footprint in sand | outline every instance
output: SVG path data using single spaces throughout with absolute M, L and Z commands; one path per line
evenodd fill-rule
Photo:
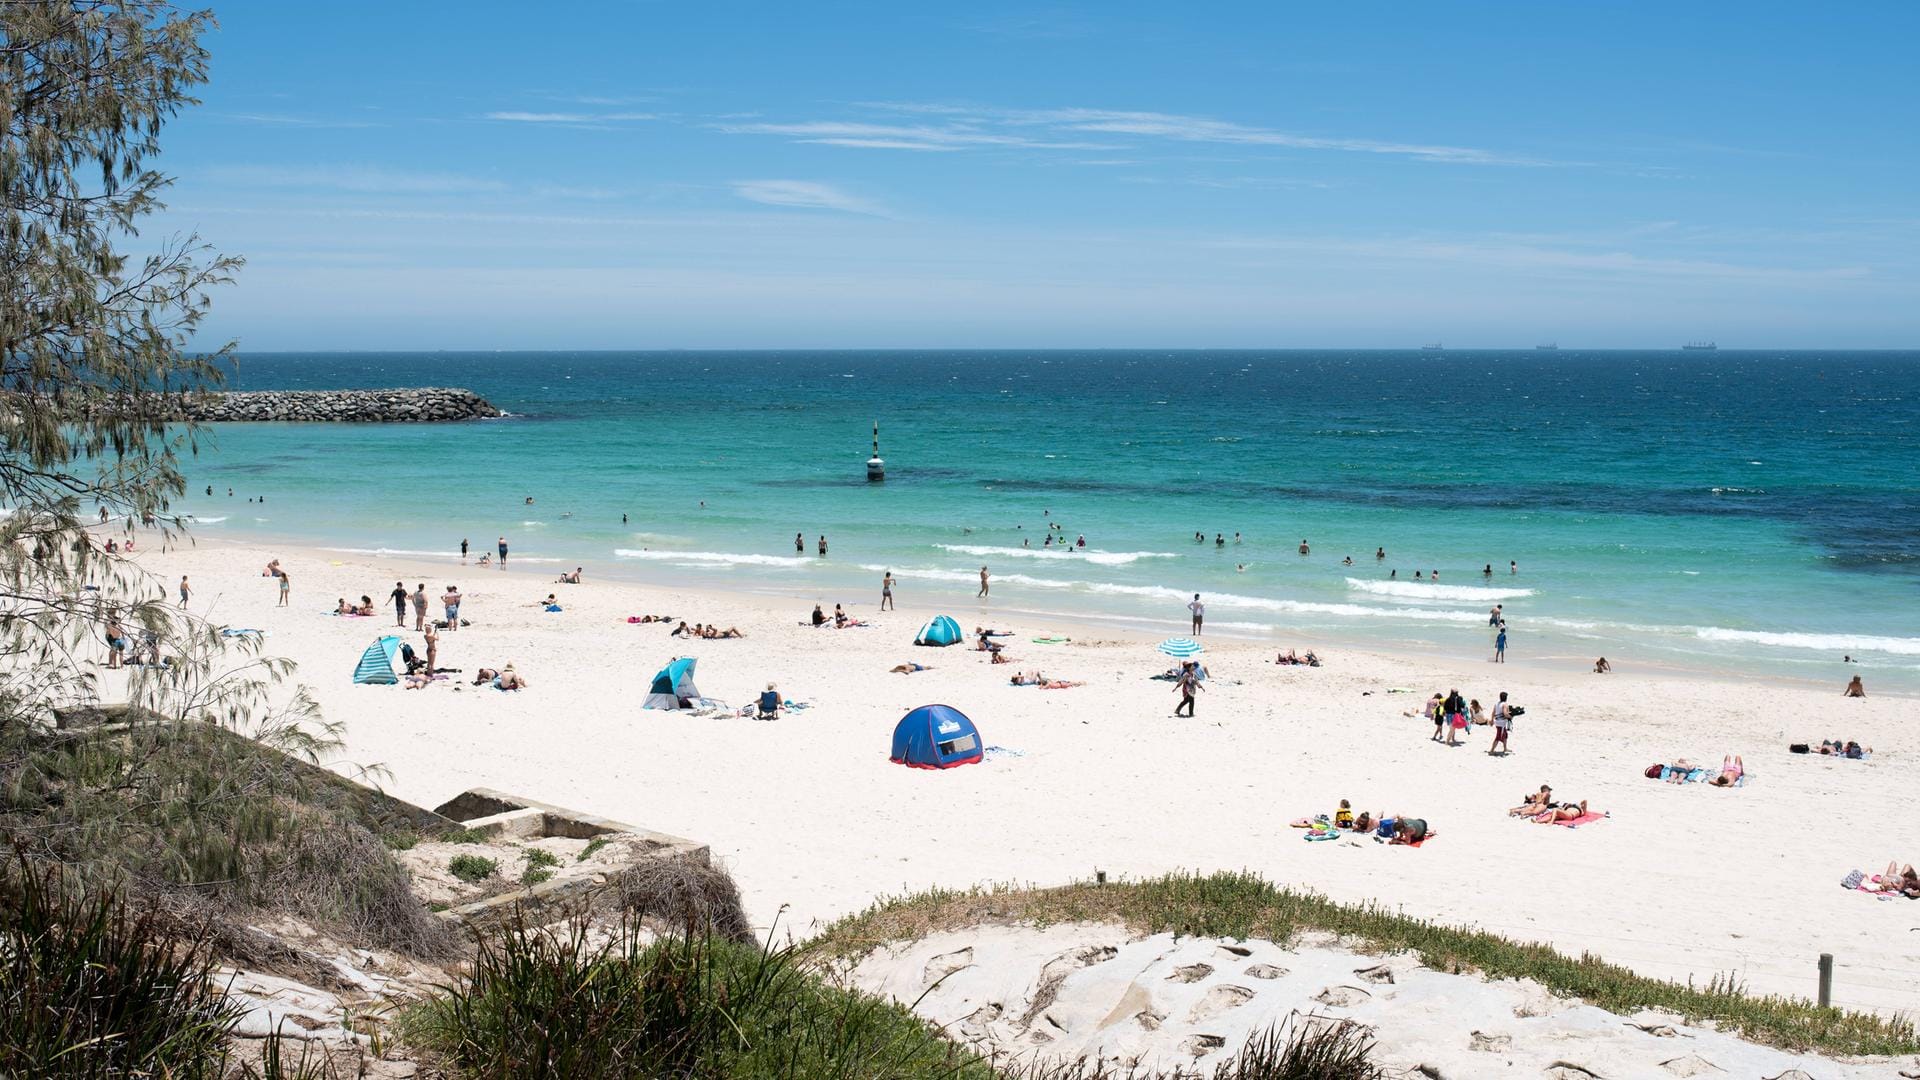
M 1542 1075 L 1548 1080 L 1598 1080 L 1600 1074 L 1577 1064 L 1565 1061 L 1555 1061 Z
M 1183 1041 L 1182 1048 L 1191 1056 L 1197 1059 L 1219 1050 L 1225 1045 L 1225 1037 L 1207 1034 L 1195 1034 Z
M 1284 977 L 1287 973 L 1286 969 L 1274 965 L 1261 963 L 1248 966 L 1244 972 L 1247 976 L 1264 980 L 1274 980 Z
M 1214 967 L 1203 962 L 1178 967 L 1168 976 L 1168 981 L 1177 981 L 1185 983 L 1193 983 L 1205 978 L 1213 973 Z
M 1349 986 L 1332 986 L 1324 989 L 1318 994 L 1314 995 L 1313 1000 L 1330 1007 L 1343 1008 L 1350 1008 L 1367 1002 L 1372 996 L 1370 992 L 1359 987 Z
M 1661 1063 L 1662 1068 L 1676 1076 L 1693 1077 L 1724 1073 L 1724 1070 L 1696 1054 L 1688 1054 Z
M 1165 1014 L 1147 1008 L 1135 1014 L 1134 1019 L 1145 1031 L 1157 1031 L 1162 1025 L 1166 1018 Z
M 930 986 L 953 973 L 971 966 L 973 962 L 973 948 L 967 947 L 954 952 L 938 955 L 929 960 L 923 970 L 923 986 Z
M 1512 1047 L 1512 1036 L 1503 1034 L 1490 1034 L 1476 1030 L 1470 1036 L 1469 1050 L 1497 1053 L 1507 1053 Z
M 1255 996 L 1255 991 L 1241 986 L 1228 984 L 1213 987 L 1194 1006 L 1188 1015 L 1188 1023 L 1203 1022 L 1244 1004 Z

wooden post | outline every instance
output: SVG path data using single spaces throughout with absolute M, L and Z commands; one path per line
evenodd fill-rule
M 1831 1003 L 1832 980 L 1833 974 L 1833 956 L 1829 953 L 1821 953 L 1818 960 L 1818 1003 L 1821 1008 L 1830 1007 Z

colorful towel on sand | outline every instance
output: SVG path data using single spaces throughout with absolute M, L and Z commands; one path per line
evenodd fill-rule
M 1609 815 L 1599 812 L 1590 811 L 1574 819 L 1556 820 L 1549 823 L 1569 827 L 1575 827 L 1604 819 Z
M 1072 639 L 1065 637 L 1037 637 L 1029 640 L 1033 643 L 1038 644 L 1057 644 L 1068 643 Z

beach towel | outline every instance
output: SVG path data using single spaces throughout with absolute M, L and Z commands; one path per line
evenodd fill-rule
M 1033 643 L 1038 644 L 1057 644 L 1068 643 L 1072 639 L 1065 637 L 1036 637 L 1029 640 Z
M 1551 824 L 1569 827 L 1575 827 L 1603 819 L 1609 815 L 1599 812 L 1590 811 L 1574 819 L 1552 821 Z
M 1005 747 L 997 745 L 992 745 L 985 748 L 984 753 L 987 758 L 999 758 L 1003 757 L 1018 758 L 1026 756 L 1025 751 Z
M 251 628 L 223 628 L 220 632 L 222 637 L 238 637 L 248 635 L 266 636 L 266 632 L 262 630 Z
M 563 610 L 561 606 L 555 604 L 545 606 L 545 611 L 550 612 L 560 612 Z

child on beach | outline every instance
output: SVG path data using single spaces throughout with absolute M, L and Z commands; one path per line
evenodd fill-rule
M 1354 825 L 1354 816 L 1348 799 L 1341 799 L 1334 818 L 1334 824 L 1337 829 L 1352 829 Z

